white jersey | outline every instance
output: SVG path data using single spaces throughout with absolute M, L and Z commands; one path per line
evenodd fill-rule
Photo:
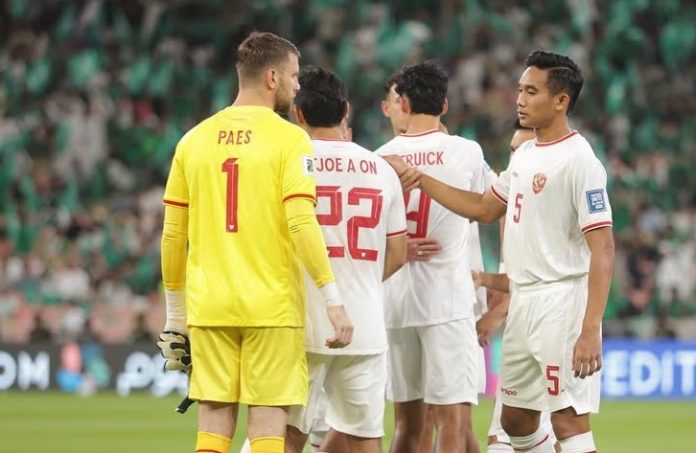
M 469 251 L 469 263 L 472 270 L 483 272 L 484 268 L 482 249 L 480 240 L 479 227 L 478 222 L 471 222 L 469 238 L 467 247 Z M 476 298 L 474 306 L 474 316 L 476 320 L 480 319 L 488 310 L 487 295 L 487 289 L 481 285 L 476 291 Z M 498 177 L 497 173 L 491 168 L 484 159 L 484 173 L 483 190 L 484 192 L 492 186 Z
M 442 247 L 442 251 L 426 262 L 416 261 L 408 263 L 386 282 L 386 328 L 397 328 L 432 325 L 473 317 L 473 303 L 475 298 L 467 245 L 469 233 L 469 221 L 444 208 L 418 189 L 414 189 L 407 196 L 407 208 L 408 232 L 410 237 L 427 237 L 437 240 Z M 483 191 L 484 162 L 481 148 L 476 142 L 434 130 L 423 134 L 398 136 L 377 150 L 380 155 L 394 154 L 403 157 L 405 161 L 429 175 L 457 188 L 479 192 Z
M 547 143 L 539 143 L 534 140 L 527 141 L 515 151 L 507 168 L 492 187 L 493 194 L 502 202 L 508 205 L 505 223 L 504 254 L 506 271 L 511 281 L 519 286 L 551 283 L 581 277 L 589 272 L 590 253 L 583 234 L 593 229 L 612 225 L 612 213 L 606 190 L 607 173 L 595 155 L 589 143 L 575 130 L 561 139 Z
M 326 316 L 326 305 L 320 293 L 310 278 L 306 275 L 307 299 L 306 347 L 309 352 L 340 355 L 355 354 L 374 354 L 386 351 L 387 343 L 384 321 L 384 287 L 382 282 L 387 238 L 406 234 L 405 209 L 400 181 L 393 169 L 382 158 L 352 142 L 336 140 L 312 140 L 315 153 L 314 167 L 317 183 L 317 217 L 322 229 L 336 281 L 346 309 L 355 328 L 351 345 L 342 349 L 329 349 L 324 346 L 325 339 L 335 333 Z

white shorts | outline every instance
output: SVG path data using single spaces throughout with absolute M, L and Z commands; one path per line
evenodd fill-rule
M 477 342 L 474 319 L 463 319 L 442 324 L 394 329 L 387 329 L 389 344 L 389 364 L 391 387 L 391 399 L 395 402 L 406 402 L 421 399 L 426 403 L 440 405 L 467 403 L 478 404 L 478 394 L 482 379 L 483 358 L 482 349 Z
M 498 388 L 495 399 L 492 417 L 489 428 L 488 437 L 495 436 L 498 443 L 499 442 L 510 444 L 511 443 L 508 435 L 503 429 L 501 424 L 502 402 L 500 395 L 500 389 Z M 557 442 L 550 419 L 550 412 L 541 412 L 540 425 L 548 433 L 553 445 Z
M 567 282 L 560 282 L 533 289 L 513 288 L 507 323 L 504 331 L 500 380 L 501 399 L 505 405 L 541 411 L 553 412 L 572 406 L 579 415 L 599 410 L 599 396 L 600 374 L 596 373 L 584 379 L 574 377 L 572 366 L 573 349 L 580 332 L 587 301 L 587 278 L 582 278 Z
M 368 438 L 378 438 L 384 436 L 383 423 L 385 402 L 384 397 L 386 382 L 386 353 L 371 355 L 330 355 L 307 353 L 309 376 L 309 394 L 307 406 L 291 406 L 289 410 L 288 423 L 307 435 L 311 429 L 318 429 L 324 416 L 323 404 L 326 400 L 325 419 L 326 424 L 337 431 L 359 437 Z

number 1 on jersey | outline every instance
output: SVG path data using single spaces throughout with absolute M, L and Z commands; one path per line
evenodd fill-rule
M 236 162 L 238 158 L 229 158 L 222 163 L 222 172 L 227 173 L 226 194 L 226 232 L 238 232 L 237 214 L 238 200 L 238 190 L 239 166 Z

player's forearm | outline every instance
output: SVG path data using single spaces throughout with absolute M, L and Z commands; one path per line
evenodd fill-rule
M 436 201 L 447 209 L 463 217 L 486 224 L 493 222 L 500 217 L 497 213 L 487 208 L 483 194 L 475 192 L 455 188 L 425 174 L 421 174 L 419 180 L 421 190 L 427 193 L 432 199 Z
M 498 291 L 505 293 L 509 293 L 509 280 L 507 274 L 501 273 L 481 273 L 480 276 L 481 282 L 481 286 Z
M 165 206 L 165 212 L 163 230 L 161 242 L 161 264 L 163 283 L 165 290 L 166 314 L 166 322 L 163 330 L 185 333 L 187 324 L 185 294 L 184 290 L 185 284 L 187 231 L 188 225 L 188 210 L 183 208 Z
M 187 232 L 188 226 L 188 210 L 184 208 L 165 206 L 163 230 L 161 241 L 161 265 L 163 284 L 166 289 L 171 290 L 182 290 L 185 284 Z
M 583 331 L 599 332 L 607 301 L 613 272 L 614 252 L 614 247 L 613 238 L 610 228 L 602 228 L 604 229 L 588 232 L 586 235 L 591 254 L 588 281 L 588 301 L 583 322 Z M 590 239 L 590 236 L 594 234 L 594 238 Z
M 335 280 L 330 264 L 324 239 L 316 217 L 313 204 L 309 200 L 298 198 L 286 201 L 285 206 L 288 222 L 288 226 L 291 238 L 301 261 L 315 283 L 320 288 Z
M 407 237 L 405 234 L 397 237 L 390 237 L 387 241 L 383 277 L 383 281 L 387 279 L 401 268 L 405 263 L 407 259 Z

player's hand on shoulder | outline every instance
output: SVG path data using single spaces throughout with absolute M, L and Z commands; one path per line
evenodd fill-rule
M 191 369 L 191 361 L 190 342 L 187 335 L 174 331 L 163 331 L 159 336 L 160 341 L 156 342 L 165 360 L 164 369 L 168 371 L 178 371 L 189 372 Z
M 419 186 L 419 180 L 422 173 L 417 168 L 409 166 L 400 156 L 394 155 L 387 155 L 383 157 L 387 163 L 389 163 L 395 171 L 401 182 L 403 192 L 407 192 L 416 188 Z
M 598 329 L 594 330 L 590 331 L 583 330 L 577 340 L 573 352 L 573 369 L 575 377 L 585 378 L 592 375 L 600 370 L 602 366 L 602 343 L 601 334 Z
M 343 305 L 327 306 L 327 315 L 334 329 L 334 335 L 326 339 L 325 345 L 330 348 L 342 348 L 347 346 L 351 343 L 354 327 Z

